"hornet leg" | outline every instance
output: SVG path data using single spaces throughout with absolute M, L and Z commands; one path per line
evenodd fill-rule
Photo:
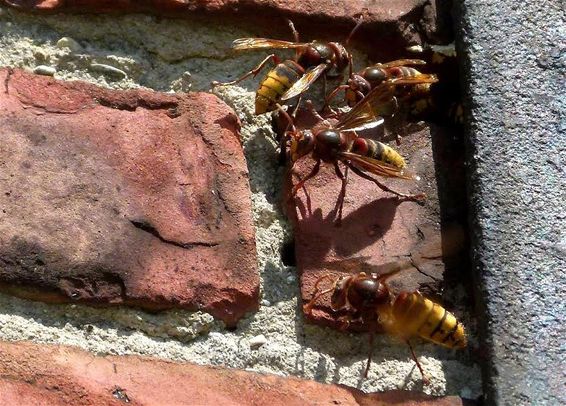
M 306 209 L 309 217 L 312 216 L 312 208 L 311 199 L 307 189 L 306 188 L 303 183 L 302 188 L 306 198 Z M 291 178 L 291 182 L 293 181 L 292 177 L 294 176 L 298 178 L 299 183 L 302 179 L 300 175 L 296 172 L 295 173 L 294 168 L 295 167 L 291 166 L 290 167 L 287 171 L 287 175 L 285 176 L 290 176 Z M 303 216 L 304 218 L 304 214 L 302 210 Z
M 255 77 L 268 62 L 271 61 L 276 65 L 280 62 L 279 58 L 274 54 L 270 54 L 255 68 L 245 74 L 241 77 L 235 80 L 227 82 L 221 82 L 213 81 L 212 84 L 213 87 L 220 86 L 233 85 L 238 83 L 251 76 Z
M 320 282 L 326 279 L 332 279 L 331 275 L 326 274 L 316 280 L 315 284 L 315 288 L 313 294 L 313 296 L 309 302 L 305 305 L 304 305 L 303 309 L 305 313 L 310 315 L 312 311 L 312 309 L 317 299 L 323 295 L 330 292 L 335 289 L 333 287 L 325 290 L 321 292 L 319 292 L 319 286 Z
M 335 88 L 331 93 L 327 95 L 325 99 L 325 103 L 321 111 L 325 111 L 326 109 L 330 110 L 331 113 L 336 114 L 332 109 L 330 106 L 330 101 L 337 95 L 339 91 L 348 89 L 350 87 L 347 85 L 340 85 Z
M 348 171 L 348 167 L 346 167 L 344 175 L 339 167 L 338 162 L 334 162 L 334 167 L 336 175 L 342 180 L 342 184 L 340 193 L 338 199 L 337 203 L 337 207 L 338 217 L 336 221 L 336 226 L 340 226 L 342 222 L 342 217 L 343 205 L 346 193 L 347 179 Z
M 299 42 L 299 34 L 295 27 L 293 22 L 289 19 L 287 19 L 287 22 L 290 29 L 293 35 L 294 41 L 298 43 Z
M 367 378 L 369 370 L 371 365 L 371 361 L 373 356 L 374 344 L 374 336 L 375 334 L 372 330 L 369 334 L 369 350 L 367 364 L 364 373 L 364 378 Z
M 300 42 L 299 39 L 299 34 L 295 27 L 293 23 L 290 19 L 287 19 L 287 22 L 289 27 L 291 31 L 295 42 Z M 300 51 L 301 50 L 297 49 L 295 51 L 295 61 L 299 61 L 298 60 L 300 56 Z
M 346 40 L 345 45 L 349 45 L 349 43 L 351 39 L 355 33 L 359 28 L 363 22 L 363 15 L 361 15 L 358 20 L 355 26 L 352 30 L 348 36 Z
M 280 114 L 281 114 L 286 118 L 288 122 L 285 132 L 287 132 L 287 130 L 290 126 L 291 128 L 290 132 L 296 132 L 296 128 L 295 128 L 293 119 L 283 108 L 279 103 L 276 103 L 276 106 Z
M 347 161 L 346 163 L 352 170 L 356 174 L 363 178 L 371 181 L 375 183 L 378 187 L 387 192 L 392 193 L 403 199 L 407 200 L 418 201 L 422 201 L 426 198 L 426 194 L 422 193 L 410 195 L 395 191 L 395 190 L 391 189 L 374 178 L 368 175 Z
M 417 358 L 414 351 L 412 346 L 409 340 L 407 338 L 406 342 L 408 345 L 410 349 L 412 357 L 418 368 L 421 373 L 423 379 L 423 383 L 425 384 L 429 384 L 430 382 L 428 378 L 425 374 L 422 367 Z
M 288 130 L 291 126 L 291 132 L 296 132 L 296 129 L 294 125 L 294 121 L 292 117 L 285 111 L 279 103 L 276 103 L 277 111 L 285 117 L 288 123 L 284 131 L 282 136 L 280 136 L 279 141 L 280 152 L 279 155 L 279 164 L 283 166 L 287 159 L 287 147 L 286 149 L 288 138 Z M 300 96 L 299 98 L 299 104 L 300 102 Z
M 320 115 L 316 110 L 311 100 L 307 100 L 306 102 L 305 100 L 305 106 L 314 117 L 319 121 L 327 121 L 322 117 Z
M 297 191 L 303 187 L 306 181 L 317 175 L 317 172 L 318 174 L 320 168 L 321 160 L 318 160 L 313 168 L 309 174 L 303 179 L 293 187 L 290 198 L 296 195 Z

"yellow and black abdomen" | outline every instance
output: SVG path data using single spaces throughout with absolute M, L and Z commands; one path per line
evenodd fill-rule
M 396 96 L 400 103 L 420 102 L 429 95 L 432 83 L 426 82 L 428 83 L 420 83 L 407 86 L 400 86 L 396 87 Z M 424 74 L 414 68 L 406 66 L 391 67 L 388 70 L 389 75 L 394 78 L 405 78 L 428 77 L 434 76 L 435 75 Z
M 276 104 L 284 93 L 296 83 L 304 74 L 304 69 L 294 61 L 290 60 L 286 60 L 277 65 L 271 70 L 267 74 L 261 82 L 256 94 L 255 105 L 255 115 L 262 114 L 276 109 Z
M 463 325 L 457 320 L 455 316 L 440 305 L 424 297 L 419 293 L 401 293 L 395 300 L 393 307 L 393 313 L 397 329 L 407 337 L 417 335 L 424 339 L 449 348 L 463 348 L 467 345 L 467 341 Z
M 369 157 L 389 164 L 401 169 L 406 166 L 404 159 L 397 151 L 387 145 L 380 142 L 365 138 L 357 137 L 353 143 L 350 152 L 360 155 Z

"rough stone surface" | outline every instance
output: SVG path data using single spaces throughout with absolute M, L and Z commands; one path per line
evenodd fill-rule
M 259 289 L 247 172 L 238 135 L 239 122 L 231 110 L 215 96 L 202 93 L 180 96 L 144 91 L 110 91 L 82 83 L 66 83 L 13 70 L 0 70 L 0 82 L 3 86 L 0 96 L 2 147 L 0 155 L 2 171 L 0 204 L 2 208 L 0 259 L 0 277 L 3 289 L 19 295 L 51 301 L 73 301 L 100 304 L 129 304 L 151 309 L 179 307 L 206 311 L 232 326 L 246 312 L 257 309 Z
M 181 405 L 187 404 L 252 405 L 303 405 L 307 404 L 374 405 L 396 404 L 430 406 L 456 406 L 470 404 L 455 396 L 433 397 L 413 392 L 393 391 L 377 394 L 366 394 L 356 389 L 343 386 L 319 384 L 313 381 L 259 374 L 229 369 L 208 367 L 162 361 L 150 358 L 135 357 L 96 356 L 68 347 L 42 346 L 29 343 L 0 343 L 0 401 L 4 404 L 30 404 L 53 405 L 76 403 L 80 399 L 81 405 L 119 405 L 130 403 L 134 405 L 152 404 Z
M 337 204 L 341 188 L 341 180 L 336 176 L 332 165 L 323 165 L 318 175 L 306 183 L 306 191 L 300 190 L 295 199 L 288 200 L 287 211 L 294 224 L 296 260 L 301 277 L 302 300 L 306 303 L 312 298 L 315 282 L 323 275 L 338 276 L 362 271 L 375 272 L 385 271 L 380 265 L 412 259 L 416 267 L 411 266 L 391 279 L 388 283 L 394 292 L 418 290 L 430 297 L 438 299 L 442 297 L 445 262 L 455 262 L 464 255 L 465 239 L 461 213 L 442 224 L 433 156 L 431 130 L 427 127 L 404 136 L 401 146 L 393 146 L 406 158 L 409 168 L 422 178 L 417 182 L 394 179 L 378 178 L 387 186 L 404 193 L 427 193 L 425 204 L 400 200 L 393 194 L 383 191 L 374 184 L 350 172 L 345 196 L 341 226 L 337 224 Z M 309 319 L 332 327 L 342 327 L 330 308 L 330 295 L 326 295 L 318 301 Z M 294 171 L 304 177 L 316 162 L 308 156 L 296 162 Z M 446 149 L 439 140 L 435 140 L 437 164 L 441 167 L 447 158 L 438 154 Z M 298 116 L 298 127 L 308 127 L 312 122 L 312 118 L 303 113 Z M 366 330 L 371 327 L 350 323 L 350 331 Z M 359 136 L 381 137 L 374 131 L 367 131 Z M 452 194 L 463 194 L 461 186 L 450 189 Z M 455 171 L 447 176 L 452 179 L 462 174 Z M 391 134 L 383 134 L 381 139 L 388 140 Z M 456 272 L 462 274 L 466 269 L 462 266 Z M 328 280 L 321 288 L 332 285 Z M 445 132 L 441 136 L 448 137 L 449 133 Z
M 566 404 L 566 354 L 564 344 L 566 333 L 566 311 L 564 271 L 566 267 L 566 183 L 566 101 L 564 97 L 566 66 L 565 18 L 563 1 L 529 2 L 518 4 L 514 0 L 497 1 L 463 1 L 458 11 L 460 50 L 464 67 L 469 141 L 468 152 L 470 197 L 472 206 L 473 265 L 477 281 L 477 297 L 481 299 L 478 313 L 481 317 L 482 346 L 487 358 L 484 370 L 484 380 L 487 404 L 516 405 L 546 404 L 551 405 Z

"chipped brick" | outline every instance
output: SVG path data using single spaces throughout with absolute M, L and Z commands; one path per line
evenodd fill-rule
M 242 315 L 257 308 L 259 286 L 247 169 L 239 139 L 239 122 L 231 109 L 213 95 L 204 93 L 173 95 L 141 90 L 114 91 L 79 82 L 63 82 L 18 71 L 1 70 L 0 80 L 6 84 L 0 95 L 0 132 L 3 140 L 0 152 L 1 177 L 0 278 L 2 289 L 18 295 L 46 301 L 73 301 L 106 305 L 126 304 L 154 310 L 177 307 L 205 311 L 233 326 Z

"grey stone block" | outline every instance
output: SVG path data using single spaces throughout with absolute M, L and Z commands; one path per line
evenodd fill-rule
M 484 370 L 484 385 L 487 404 L 514 405 L 526 404 L 547 405 L 566 404 L 566 316 L 564 271 L 566 267 L 566 101 L 565 92 L 566 54 L 564 1 L 533 2 L 464 0 L 457 5 L 456 18 L 459 23 L 458 50 L 464 65 L 463 74 L 469 138 L 467 153 L 474 269 L 477 281 L 483 349 L 488 352 Z

